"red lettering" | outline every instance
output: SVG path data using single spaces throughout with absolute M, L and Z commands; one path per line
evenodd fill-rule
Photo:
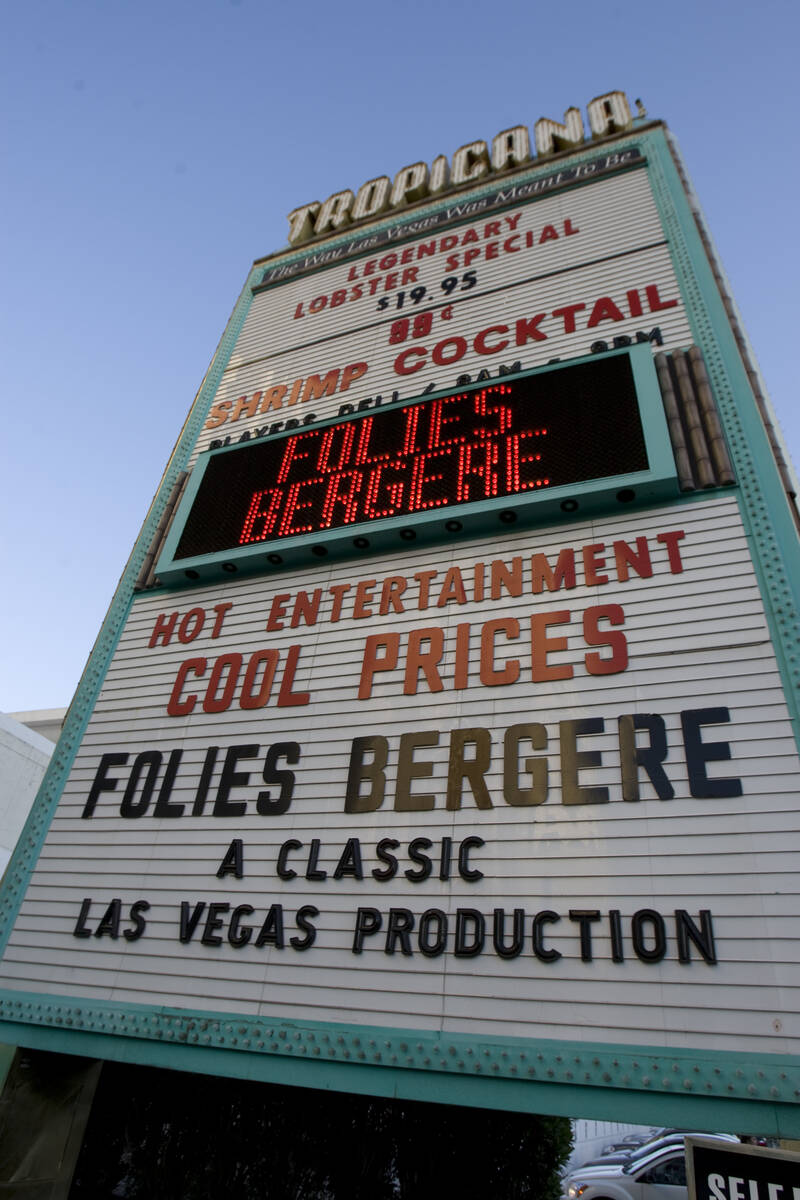
M 423 347 L 415 346 L 405 350 L 394 360 L 394 370 L 396 374 L 403 375 L 410 375 L 420 370 L 424 366 L 427 352 Z M 411 363 L 412 358 L 418 360 Z
M 547 340 L 547 335 L 541 332 L 537 327 L 545 317 L 546 313 L 541 313 L 530 319 L 521 319 L 516 322 L 516 345 L 521 346 L 525 345 L 528 340 L 540 341 Z
M 363 511 L 367 519 L 391 516 L 401 507 L 405 488 L 404 481 L 396 479 L 384 484 L 383 475 L 385 471 L 401 468 L 399 463 L 391 463 L 384 465 L 378 465 L 370 472 L 366 488 Z M 385 493 L 381 500 L 378 499 L 382 486 Z
M 300 651 L 300 645 L 291 645 L 288 649 L 286 665 L 283 674 L 277 702 L 277 706 L 281 707 L 290 706 L 304 706 L 310 702 L 310 692 L 292 692 L 292 686 L 294 682 Z
M 175 627 L 179 613 L 177 611 L 170 614 L 168 618 L 166 613 L 158 614 L 148 645 L 149 648 L 153 648 L 160 638 L 164 646 L 168 645 Z
M 178 632 L 178 640 L 182 643 L 186 644 L 194 640 L 199 635 L 203 628 L 205 623 L 205 609 L 197 607 L 188 611 L 181 620 Z
M 397 632 L 379 635 L 371 635 L 367 637 L 362 662 L 362 667 L 358 691 L 358 699 L 367 699 L 371 697 L 375 672 L 393 670 L 397 665 L 400 643 L 400 636 Z
M 482 355 L 486 355 L 500 352 L 507 347 L 509 342 L 507 337 L 494 344 L 488 346 L 486 340 L 492 333 L 501 335 L 509 333 L 508 325 L 490 327 L 478 333 L 475 338 L 473 343 L 475 351 Z
M 548 591 L 558 591 L 562 585 L 568 590 L 576 586 L 575 554 L 573 549 L 565 548 L 560 551 L 558 557 L 555 568 L 551 568 L 545 554 L 538 553 L 533 556 L 531 562 L 531 589 L 534 594 L 540 594 L 545 586 Z
M 645 288 L 645 292 L 650 310 L 652 312 L 656 312 L 676 307 L 679 302 L 675 299 L 665 301 L 661 301 L 658 290 L 657 285 L 650 285 Z
M 580 303 L 578 304 L 567 305 L 553 311 L 552 316 L 557 317 L 564 316 L 564 333 L 574 333 L 576 329 L 575 322 L 575 314 L 585 309 L 585 304 Z
M 232 602 L 223 602 L 214 606 L 213 611 L 217 614 L 211 635 L 212 639 L 217 639 L 220 635 L 225 617 L 227 613 L 233 606 Z
M 368 367 L 367 363 L 358 362 L 345 367 L 342 373 L 342 379 L 340 389 L 342 391 L 348 390 L 350 385 L 366 374 Z
M 432 351 L 433 362 L 440 366 L 450 365 L 460 360 L 467 353 L 467 341 L 462 337 L 458 336 L 445 339 L 437 344 Z M 449 347 L 453 348 L 446 354 Z
M 409 495 L 409 511 L 416 511 L 443 505 L 448 503 L 446 497 L 436 497 L 423 499 L 423 487 L 427 484 L 443 480 L 443 472 L 429 475 L 425 475 L 425 469 L 429 462 L 450 457 L 453 452 L 452 447 L 436 452 L 419 454 L 414 463 Z
M 520 672 L 520 661 L 512 658 L 501 669 L 496 666 L 496 635 L 501 632 L 511 639 L 517 639 L 520 634 L 519 620 L 511 618 L 493 620 L 486 622 L 481 628 L 480 681 L 486 686 L 498 686 L 516 683 L 519 678 Z
M 598 573 L 605 565 L 605 558 L 600 556 L 605 549 L 604 543 L 592 544 L 583 547 L 583 559 L 586 586 L 597 586 L 608 582 L 608 575 Z
M 656 540 L 666 546 L 671 573 L 682 573 L 684 568 L 677 543 L 685 537 L 685 531 L 679 530 L 657 534 Z
M 252 498 L 239 539 L 241 545 L 265 539 L 273 530 L 280 510 L 283 493 L 280 488 L 271 488 L 264 491 L 257 491 Z M 257 520 L 263 521 L 258 532 L 253 532 L 254 526 Z M 266 508 L 262 507 L 262 501 L 265 496 L 270 497 Z
M 313 488 L 319 486 L 319 480 L 298 481 L 291 484 L 287 493 L 285 511 L 277 532 L 280 537 L 289 536 L 312 531 L 314 527 L 310 524 L 302 525 L 292 525 L 295 516 L 300 510 L 313 507 L 313 499 L 300 502 L 300 493 L 302 488 Z
M 567 637 L 547 638 L 547 629 L 549 625 L 566 624 L 571 620 L 569 611 L 564 610 L 556 612 L 532 614 L 531 619 L 532 659 L 532 682 L 567 679 L 573 676 L 573 667 L 569 664 L 549 664 L 547 660 L 549 654 L 565 650 L 567 646 Z
M 221 713 L 229 708 L 234 694 L 243 662 L 243 656 L 239 653 L 234 652 L 220 656 L 216 661 L 213 668 L 203 702 L 203 710 L 207 713 Z M 221 695 L 217 695 L 218 689 L 227 670 L 227 676 L 224 681 Z
M 286 616 L 286 605 L 291 598 L 291 593 L 286 593 L 274 596 L 266 626 L 266 630 L 271 632 L 280 630 L 284 627 L 282 618 Z
M 599 621 L 606 620 L 613 626 L 623 625 L 625 621 L 624 612 L 619 604 L 591 607 L 584 612 L 583 621 L 583 636 L 588 646 L 607 646 L 612 650 L 611 658 L 603 658 L 595 652 L 585 654 L 585 663 L 587 671 L 590 675 L 608 675 L 624 671 L 628 665 L 627 642 L 624 633 L 602 632 L 599 627 Z
M 417 695 L 420 672 L 424 675 L 429 691 L 438 692 L 443 690 L 444 685 L 437 668 L 444 653 L 444 630 L 440 627 L 428 627 L 411 631 L 409 637 L 403 691 L 405 695 Z
M 624 315 L 609 297 L 602 297 L 596 301 L 587 324 L 587 328 L 593 328 L 603 320 L 609 319 L 615 321 L 619 321 L 624 320 Z
M 268 702 L 279 658 L 279 652 L 274 649 L 262 649 L 253 653 L 248 664 L 243 682 L 239 705 L 244 710 L 253 710 L 264 706 Z M 263 664 L 264 669 L 263 676 L 256 692 L 255 687 L 259 669 Z
M 197 694 L 192 694 L 183 699 L 180 696 L 187 677 L 190 673 L 201 678 L 205 673 L 207 662 L 206 658 L 193 658 L 184 662 L 179 667 L 174 685 L 167 706 L 167 714 L 171 716 L 184 716 L 192 713 L 197 701 Z

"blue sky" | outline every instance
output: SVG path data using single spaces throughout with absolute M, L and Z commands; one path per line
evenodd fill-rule
M 4 586 L 0 603 L 0 711 L 67 705 L 176 438 L 252 262 L 286 244 L 286 214 L 298 205 L 441 153 L 543 115 L 554 118 L 615 87 L 643 100 L 650 117 L 665 119 L 678 137 L 796 464 L 800 458 L 800 427 L 792 364 L 797 332 L 798 235 L 796 201 L 800 170 L 793 147 L 800 97 L 796 61 L 800 12 L 795 0 L 752 4 L 678 0 L 668 5 L 504 2 L 423 2 L 279 5 L 260 0 L 30 0 L 6 9 L 0 59 L 4 217 L 0 229 L 3 432 L 2 443 Z

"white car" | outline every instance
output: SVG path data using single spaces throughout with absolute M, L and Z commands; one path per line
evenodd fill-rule
M 633 1161 L 580 1169 L 571 1173 L 565 1181 L 562 1200 L 688 1200 L 684 1147 L 682 1143 L 663 1147 Z
M 626 1164 L 640 1160 L 659 1150 L 676 1146 L 683 1147 L 684 1143 L 684 1137 L 689 1133 L 693 1136 L 713 1137 L 724 1141 L 739 1142 L 738 1136 L 724 1134 L 700 1134 L 689 1131 L 683 1132 L 674 1132 L 651 1139 L 644 1143 L 613 1154 L 605 1154 L 581 1164 L 576 1170 L 585 1171 L 592 1168 L 604 1167 L 616 1164 Z

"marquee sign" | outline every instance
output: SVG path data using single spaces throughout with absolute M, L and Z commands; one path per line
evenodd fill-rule
M 554 166 L 510 165 L 503 204 L 480 174 L 454 200 L 430 191 L 407 218 L 377 218 L 354 239 L 333 222 L 314 252 L 292 249 L 254 269 L 188 423 L 102 634 L 45 788 L 6 881 L 0 1012 L 8 1040 L 265 1079 L 567 1114 L 615 1111 L 642 1119 L 784 1131 L 797 1128 L 796 846 L 797 710 L 793 613 L 797 540 L 788 498 L 664 130 L 643 121 L 566 157 L 560 190 L 536 190 Z

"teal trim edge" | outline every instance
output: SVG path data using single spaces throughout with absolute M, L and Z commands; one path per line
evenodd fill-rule
M 62 732 L 27 820 L 5 873 L 0 891 L 0 956 L 4 951 L 23 897 L 123 629 L 134 598 L 134 586 L 175 482 L 189 459 L 252 301 L 252 284 L 257 273 L 253 268 L 241 293 L 168 463 L 160 485 L 122 575 L 67 714 Z
M 692 210 L 666 130 L 661 128 L 642 133 L 639 139 L 646 151 L 648 173 L 696 344 L 702 350 L 737 476 L 739 505 L 766 613 L 798 749 L 800 744 L 800 545 L 797 530 L 739 349 Z
M 137 1063 L 297 1085 L 522 1111 L 607 1116 L 611 1104 L 616 1119 L 688 1123 L 691 1119 L 697 1126 L 791 1137 L 800 1136 L 800 1064 L 795 1056 L 631 1046 L 459 1034 L 317 1022 L 258 1020 L 231 1013 L 187 1013 L 182 1010 L 76 1000 L 65 1006 L 44 995 L 21 993 L 0 999 L 0 1038 L 23 1045 Z

